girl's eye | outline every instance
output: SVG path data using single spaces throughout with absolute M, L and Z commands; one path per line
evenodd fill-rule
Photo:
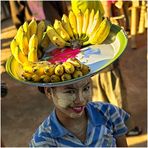
M 70 91 L 67 91 L 64 93 L 73 94 L 76 92 L 73 90 L 68 90 Z
M 84 88 L 84 91 L 88 91 L 90 87 L 91 86 L 88 86 Z

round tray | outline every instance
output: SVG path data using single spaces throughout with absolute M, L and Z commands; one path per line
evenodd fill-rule
M 52 83 L 38 83 L 24 80 L 22 76 L 23 70 L 21 64 L 18 63 L 12 55 L 7 61 L 6 66 L 6 70 L 9 74 L 10 76 L 19 81 L 29 85 L 45 87 L 50 87 L 66 85 L 71 84 L 80 80 L 86 77 L 90 77 L 94 75 L 111 64 L 112 63 L 121 55 L 126 47 L 127 43 L 127 37 L 123 29 L 115 25 L 112 25 L 110 33 L 106 40 L 100 45 L 91 45 L 81 49 L 73 49 L 75 50 L 69 49 L 55 49 L 49 50 L 49 53 L 46 53 L 44 57 L 46 60 L 48 55 L 48 60 L 51 62 L 64 61 L 68 58 L 74 57 L 90 67 L 90 71 L 88 74 L 78 78 L 60 82 Z

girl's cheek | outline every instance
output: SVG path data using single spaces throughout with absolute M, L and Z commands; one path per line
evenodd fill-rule
M 91 100 L 92 94 L 92 92 L 90 91 L 86 91 L 88 92 L 84 92 L 83 95 L 86 101 L 87 100 Z

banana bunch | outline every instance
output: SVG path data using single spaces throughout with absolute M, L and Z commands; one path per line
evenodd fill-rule
M 110 21 L 106 18 L 103 17 L 101 12 L 98 10 L 97 9 L 96 14 L 94 9 L 90 10 L 91 9 L 85 9 L 87 10 L 83 13 L 80 9 L 74 13 L 72 10 L 70 11 L 68 16 L 65 14 L 64 13 L 61 20 L 58 20 L 56 18 L 53 25 L 48 25 L 47 28 L 47 34 L 51 42 L 55 45 L 60 48 L 62 48 L 66 46 L 69 46 L 73 48 L 80 48 L 89 44 L 101 44 L 107 37 L 110 31 L 111 25 Z
M 47 61 L 31 62 L 27 63 L 23 65 L 23 71 L 22 76 L 25 80 L 30 81 L 37 82 L 52 83 L 56 82 L 65 81 L 77 78 L 82 76 L 85 75 L 90 72 L 90 70 L 88 66 L 84 64 L 81 63 L 78 59 L 74 58 L 69 58 L 68 60 L 62 63 L 51 64 L 51 63 Z
M 17 61 L 22 65 L 27 63 L 30 62 L 37 62 L 42 56 L 42 50 L 47 48 L 51 43 L 49 38 L 46 32 L 46 30 L 47 26 L 43 20 L 38 23 L 37 22 L 35 19 L 31 19 L 33 20 L 29 23 L 27 21 L 22 25 L 19 28 L 17 32 L 15 37 L 14 38 L 11 42 L 10 47 L 12 54 Z

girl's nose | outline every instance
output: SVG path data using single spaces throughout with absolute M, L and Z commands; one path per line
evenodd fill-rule
M 75 104 L 80 104 L 85 101 L 84 97 L 82 92 L 78 92 L 80 93 L 77 93 L 76 98 L 74 101 Z

